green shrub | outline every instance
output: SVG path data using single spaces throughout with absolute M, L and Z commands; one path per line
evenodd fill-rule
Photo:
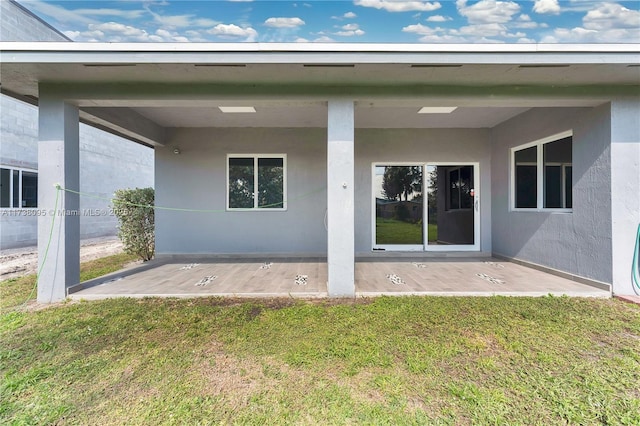
M 112 201 L 115 214 L 119 221 L 118 236 L 124 245 L 124 249 L 127 253 L 135 255 L 146 261 L 153 258 L 155 249 L 154 228 L 154 188 L 137 188 L 135 189 L 121 189 L 116 191 Z

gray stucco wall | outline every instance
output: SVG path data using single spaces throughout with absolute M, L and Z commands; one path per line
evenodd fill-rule
M 115 190 L 120 188 L 153 186 L 153 150 L 86 125 L 80 124 L 80 190 L 101 197 L 110 198 Z M 37 107 L 0 94 L 0 167 L 17 167 L 36 171 L 38 160 L 38 112 Z M 69 41 L 64 36 L 13 1 L 0 0 L 0 41 Z M 0 248 L 5 249 L 37 244 L 37 218 L 32 210 L 10 211 L 0 208 Z M 80 199 L 81 217 L 81 239 L 116 234 L 117 219 L 108 210 L 109 202 L 84 196 Z
M 158 254 L 193 253 L 299 253 L 326 254 L 327 238 L 324 223 L 326 204 L 326 129 L 299 129 L 220 128 L 216 129 L 172 129 L 167 147 L 156 149 L 156 205 L 163 206 L 218 211 L 213 213 L 176 212 L 160 210 L 156 211 L 156 250 Z M 287 154 L 287 182 L 288 205 L 287 211 L 225 211 L 226 194 L 226 154 Z M 172 153 L 175 146 L 181 150 L 179 156 Z
M 611 260 L 611 240 L 610 151 L 611 131 L 610 114 L 608 104 L 597 108 L 554 108 L 532 109 L 492 129 L 492 194 L 493 249 L 494 253 L 535 263 L 588 278 L 610 283 L 612 275 Z M 571 213 L 560 212 L 510 211 L 509 200 L 510 163 L 509 148 L 529 143 L 573 128 L 573 207 Z
M 234 128 L 206 129 L 172 129 L 167 147 L 156 149 L 156 201 L 159 206 L 212 210 L 218 210 L 214 213 L 175 212 L 159 210 L 156 214 L 156 241 L 158 254 L 218 253 L 276 253 L 326 255 L 327 233 L 324 224 L 326 205 L 326 129 Z M 372 162 L 476 161 L 480 163 L 482 185 L 485 189 L 481 199 L 490 200 L 490 150 L 487 130 L 355 129 L 355 144 L 355 249 L 357 253 L 370 253 L 372 246 Z M 259 211 L 249 212 L 225 211 L 226 173 L 226 154 L 266 154 L 287 154 L 288 208 L 287 212 Z M 482 204 L 481 250 L 491 251 L 491 204 L 487 201 Z M 176 146 L 180 151 L 179 155 L 172 153 Z

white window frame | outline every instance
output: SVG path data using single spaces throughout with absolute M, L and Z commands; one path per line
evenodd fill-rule
M 553 142 L 569 137 L 573 137 L 573 130 L 568 130 L 541 139 L 511 148 L 509 160 L 510 162 L 510 210 L 516 212 L 547 212 L 570 213 L 574 212 L 572 208 L 544 208 L 544 202 L 545 191 L 544 184 L 544 159 L 543 150 L 545 144 Z M 520 208 L 516 207 L 516 171 L 515 156 L 516 152 L 529 148 L 536 145 L 536 162 L 529 164 L 537 166 L 537 186 L 536 203 L 537 207 L 525 208 Z M 565 182 L 566 176 L 566 168 L 567 164 L 561 163 L 556 164 L 562 167 L 562 204 L 566 202 Z M 572 151 L 573 149 L 573 140 L 572 142 Z
M 0 207 L 0 209 L 5 210 L 33 209 L 38 207 L 22 207 L 23 200 L 22 195 L 22 191 L 23 181 L 22 176 L 23 172 L 33 173 L 38 177 L 38 170 L 31 169 L 4 165 L 0 165 L 0 168 L 9 170 L 10 182 L 9 197 L 10 207 Z M 13 171 L 18 171 L 18 202 L 19 206 L 13 206 L 14 191 L 13 180 Z M 36 202 L 37 205 L 37 199 Z
M 279 153 L 269 154 L 261 154 L 227 154 L 226 161 L 226 184 L 225 182 L 226 192 L 225 196 L 226 198 L 226 211 L 231 211 L 235 212 L 242 211 L 287 211 L 287 155 Z M 229 193 L 229 162 L 230 158 L 253 158 L 254 162 L 254 206 L 251 208 L 231 208 L 229 205 L 230 200 Z M 259 207 L 258 204 L 259 200 L 257 194 L 259 190 L 258 183 L 258 160 L 262 158 L 281 158 L 283 161 L 283 204 L 281 208 L 269 208 Z

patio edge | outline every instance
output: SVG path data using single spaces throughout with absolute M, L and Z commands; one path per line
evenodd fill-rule
M 597 288 L 601 290 L 609 291 L 611 297 L 613 296 L 611 284 L 583 277 L 573 274 L 548 267 L 524 260 L 503 255 L 494 252 L 492 256 L 498 259 L 508 261 L 516 264 L 534 269 L 582 284 Z

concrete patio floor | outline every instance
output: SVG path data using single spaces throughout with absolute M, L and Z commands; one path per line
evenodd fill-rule
M 227 259 L 203 260 L 194 259 L 189 261 L 164 260 L 151 262 L 140 267 L 129 269 L 84 283 L 68 291 L 71 299 L 91 300 L 118 297 L 196 297 L 209 296 L 327 298 L 327 265 L 325 259 L 289 259 L 231 260 Z M 356 297 L 387 295 L 422 295 L 489 296 L 493 295 L 524 296 L 563 295 L 585 297 L 611 297 L 610 291 L 507 261 L 486 257 L 482 258 L 440 259 L 386 259 L 371 261 L 360 261 L 356 263 Z

